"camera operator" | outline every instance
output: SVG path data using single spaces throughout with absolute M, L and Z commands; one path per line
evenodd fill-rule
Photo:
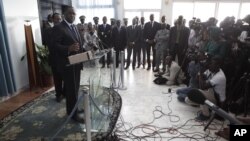
M 220 65 L 221 60 L 220 58 L 216 56 L 217 57 L 213 57 L 210 64 L 208 69 L 202 74 L 198 74 L 199 88 L 198 90 L 210 101 L 220 106 L 222 105 L 226 98 L 225 94 L 226 86 L 226 78 L 223 71 L 221 70 Z M 206 105 L 200 105 L 201 109 L 201 113 L 196 117 L 196 120 L 201 121 L 205 121 L 209 119 L 210 118 L 210 114 L 209 109 Z M 187 102 L 193 102 L 188 99 L 188 96 L 185 100 Z
M 190 57 L 191 62 L 190 60 L 188 67 L 188 73 L 190 78 L 189 81 L 189 86 L 185 88 L 178 89 L 176 92 L 177 96 L 178 95 L 177 99 L 181 102 L 184 102 L 186 97 L 187 97 L 187 93 L 192 89 L 195 88 L 199 88 L 199 84 L 198 82 L 197 75 L 198 73 L 202 74 L 208 67 L 207 61 L 207 57 L 204 52 L 196 52 L 191 56 Z M 197 105 L 196 103 L 195 105 Z
M 197 52 L 199 49 L 199 44 L 196 44 L 200 42 L 201 42 L 202 38 L 201 31 L 200 33 L 201 29 L 200 20 L 195 18 L 192 19 L 194 20 L 189 21 L 190 33 L 188 41 L 188 49 L 187 51 L 189 60 L 190 60 L 189 56 L 193 56 L 195 52 Z

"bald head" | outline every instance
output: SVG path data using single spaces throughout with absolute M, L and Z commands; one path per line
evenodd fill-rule
M 64 14 L 65 20 L 70 23 L 72 23 L 76 20 L 75 19 L 76 14 L 74 8 L 70 6 L 67 6 L 65 9 Z

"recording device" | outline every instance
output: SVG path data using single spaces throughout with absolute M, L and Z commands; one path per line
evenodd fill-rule
M 197 89 L 192 89 L 192 91 L 191 89 L 187 95 L 190 100 L 199 104 L 204 104 L 208 106 L 211 110 L 215 111 L 216 114 L 224 118 L 225 119 L 229 120 L 231 124 L 242 125 L 243 123 L 231 116 L 226 112 L 220 108 L 210 101 L 206 99 L 204 95 Z

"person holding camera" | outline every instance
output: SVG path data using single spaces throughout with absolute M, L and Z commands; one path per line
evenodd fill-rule
M 222 105 L 226 98 L 226 78 L 224 73 L 220 67 L 221 62 L 221 58 L 217 56 L 215 57 L 213 57 L 211 61 L 208 69 L 203 73 L 198 73 L 197 77 L 199 84 L 199 89 L 198 89 L 206 98 L 208 100 L 218 105 L 218 106 L 222 106 Z M 197 117 L 195 119 L 198 121 L 204 121 L 209 120 L 210 116 L 210 112 L 208 107 L 205 105 L 200 105 L 201 111 Z M 186 97 L 185 102 L 189 104 L 192 104 L 196 102 L 192 102 L 188 97 Z
M 154 81 L 156 84 L 165 84 L 169 86 L 172 85 L 177 85 L 182 83 L 182 82 L 185 78 L 184 73 L 182 71 L 180 66 L 174 61 L 173 62 L 172 56 L 167 56 L 166 59 L 166 63 L 167 65 L 165 73 L 161 75 L 159 74 L 154 75 L 157 77 Z

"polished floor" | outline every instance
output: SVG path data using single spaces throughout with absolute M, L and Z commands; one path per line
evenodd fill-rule
M 214 132 L 218 131 L 225 123 L 215 120 L 209 127 L 207 131 L 203 131 L 206 122 L 204 123 L 193 120 L 196 116 L 199 109 L 198 107 L 193 107 L 185 104 L 178 101 L 175 92 L 178 88 L 185 87 L 185 85 L 175 86 L 157 85 L 153 83 L 154 77 L 152 70 L 148 71 L 145 69 L 139 68 L 132 71 L 132 67 L 124 71 L 124 86 L 121 85 L 120 69 L 116 69 L 116 87 L 123 88 L 126 90 L 116 89 L 122 98 L 122 108 L 119 119 L 118 119 L 115 130 L 120 137 L 128 141 L 133 140 L 161 141 L 174 140 L 178 141 L 187 140 L 217 140 L 224 141 L 224 139 L 216 136 Z M 35 92 L 26 92 L 7 100 L 7 104 L 1 103 L 0 108 L 1 118 L 5 116 L 15 109 L 40 95 L 43 90 Z M 85 68 L 81 74 L 81 84 L 85 85 L 90 83 L 90 77 L 98 77 L 99 73 L 102 78 L 102 82 L 94 82 L 110 88 L 111 82 L 111 76 L 110 69 L 106 68 L 101 69 Z M 167 92 L 171 87 L 171 93 Z
M 129 69 L 124 71 L 124 86 L 121 85 L 120 70 L 116 68 L 116 79 L 117 81 L 116 86 L 119 86 L 121 88 L 126 88 L 126 90 L 116 89 L 122 98 L 122 110 L 119 118 L 117 124 L 117 130 L 124 139 L 129 140 L 140 140 L 157 141 L 174 140 L 178 141 L 183 140 L 197 139 L 198 140 L 224 140 L 223 138 L 219 138 L 213 133 L 217 131 L 226 124 L 225 123 L 215 120 L 204 133 L 203 129 L 207 122 L 198 122 L 193 119 L 197 116 L 197 113 L 200 109 L 197 107 L 193 107 L 186 104 L 178 101 L 177 97 L 175 92 L 178 88 L 185 87 L 185 85 L 175 86 L 157 85 L 152 82 L 155 78 L 152 70 L 148 71 L 146 69 L 140 68 L 133 70 L 131 66 Z M 110 69 L 106 68 L 102 68 L 99 72 L 103 78 L 101 84 L 105 86 L 109 87 L 111 83 L 110 75 Z M 93 71 L 93 69 L 83 69 L 82 75 L 81 84 L 89 84 L 89 76 L 97 76 L 98 71 Z M 172 93 L 167 93 L 170 87 Z M 143 137 L 148 136 L 145 138 Z

